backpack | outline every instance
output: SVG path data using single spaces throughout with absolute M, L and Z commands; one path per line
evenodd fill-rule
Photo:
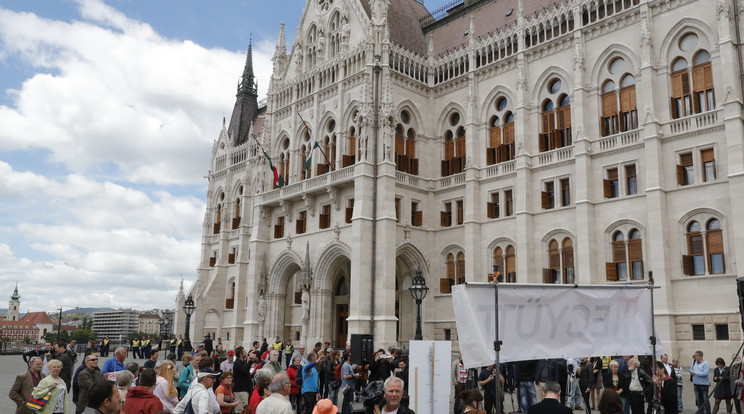
M 342 364 L 338 364 L 334 370 L 334 378 L 337 380 L 341 379 L 341 376 Z
M 297 387 L 301 388 L 302 386 L 303 380 L 302 373 L 303 369 L 301 368 L 297 370 L 295 382 L 297 386 Z

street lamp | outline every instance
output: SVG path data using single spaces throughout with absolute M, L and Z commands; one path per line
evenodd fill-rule
M 426 285 L 426 279 L 422 275 L 422 271 L 420 267 L 416 270 L 416 274 L 409 289 L 410 292 L 417 305 L 417 314 L 415 340 L 422 340 L 421 319 L 421 304 L 429 289 Z
M 190 319 L 195 309 L 194 301 L 191 293 L 186 300 L 183 307 L 184 312 L 186 316 L 185 336 L 184 345 L 184 351 L 191 352 L 192 348 L 189 335 L 190 327 Z

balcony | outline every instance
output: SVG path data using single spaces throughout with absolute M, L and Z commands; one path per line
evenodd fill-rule
M 545 166 L 573 159 L 573 146 L 567 146 L 540 153 L 533 157 L 533 163 L 537 166 Z M 537 161 L 535 164 L 535 158 Z
M 723 119 L 722 108 L 672 120 L 662 125 L 662 130 L 665 137 L 669 137 L 673 135 L 688 134 L 704 130 L 723 125 Z
M 354 165 L 341 169 L 279 188 L 264 193 L 258 196 L 258 205 L 264 205 L 274 203 L 284 199 L 299 198 L 302 194 L 317 192 L 323 192 L 327 191 L 328 187 L 354 181 Z
M 633 146 L 641 142 L 641 129 L 635 129 L 633 130 L 612 135 L 595 140 L 591 144 L 592 152 L 593 154 L 625 148 Z

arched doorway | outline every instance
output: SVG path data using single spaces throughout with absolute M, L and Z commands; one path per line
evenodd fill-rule
M 415 303 L 410 293 L 409 289 L 415 271 L 399 257 L 396 264 L 396 273 L 395 286 L 396 290 L 395 299 L 395 315 L 398 319 L 396 333 L 397 331 L 396 340 L 400 343 L 404 343 L 414 339 L 415 333 L 415 311 L 416 313 Z
M 283 339 L 287 339 L 295 341 L 300 339 L 302 322 L 302 297 L 301 272 L 298 267 L 295 272 L 289 279 L 287 283 L 286 290 L 285 302 L 284 306 Z
M 334 347 L 340 348 L 344 348 L 348 337 L 348 332 L 349 302 L 349 290 L 350 292 L 349 277 L 343 271 L 339 271 L 336 276 L 333 291 L 333 300 L 334 318 L 332 330 L 334 334 L 333 341 Z

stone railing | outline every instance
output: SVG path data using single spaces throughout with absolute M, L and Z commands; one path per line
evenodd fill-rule
M 541 153 L 536 156 L 533 156 L 533 163 L 535 158 L 537 158 L 536 166 L 542 166 L 560 162 L 565 160 L 572 159 L 573 155 L 573 146 L 568 146 Z
M 298 197 L 296 196 L 309 192 L 325 191 L 330 186 L 353 180 L 354 165 L 305 180 L 263 193 L 258 196 L 258 204 L 265 204 L 275 202 L 281 199 Z
M 716 109 L 711 111 L 706 112 L 672 120 L 663 125 L 663 131 L 665 136 L 668 136 L 687 133 L 702 130 L 722 124 L 723 119 L 722 114 L 722 109 Z
M 592 151 L 594 154 L 634 145 L 641 141 L 640 137 L 641 133 L 641 128 L 612 135 L 595 140 L 592 144 Z

